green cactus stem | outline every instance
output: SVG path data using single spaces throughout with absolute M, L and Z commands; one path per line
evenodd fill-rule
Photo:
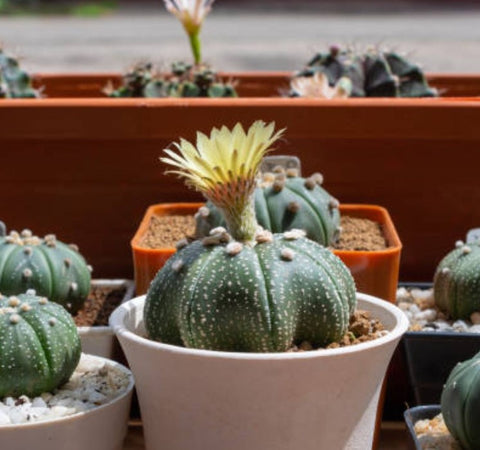
M 0 98 L 35 98 L 40 97 L 40 92 L 33 88 L 31 77 L 28 73 L 21 69 L 17 59 L 5 53 L 0 46 Z
M 33 397 L 52 390 L 68 381 L 76 367 L 80 358 L 81 350 L 80 340 L 77 329 L 73 320 L 66 310 L 58 304 L 49 301 L 44 297 L 35 296 L 35 291 L 31 290 L 24 294 L 7 297 L 0 294 L 0 398 L 9 396 L 16 397 L 23 395 Z

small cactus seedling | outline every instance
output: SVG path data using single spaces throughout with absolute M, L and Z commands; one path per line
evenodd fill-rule
M 291 230 L 282 234 L 274 234 L 258 226 L 253 197 L 257 182 L 258 169 L 263 157 L 282 132 L 274 133 L 274 125 L 257 121 L 246 132 L 239 123 L 231 130 L 225 128 L 213 129 L 209 137 L 198 132 L 196 146 L 183 139 L 175 144 L 180 154 L 170 150 L 165 150 L 168 156 L 162 161 L 175 167 L 174 172 L 185 178 L 187 184 L 203 193 L 224 215 L 226 228 L 218 227 L 203 239 L 184 246 L 161 269 L 152 283 L 146 299 L 144 317 L 149 338 L 171 344 L 203 349 L 249 352 L 282 352 L 303 341 L 308 341 L 314 346 L 323 346 L 341 339 L 347 331 L 350 316 L 356 305 L 355 285 L 352 276 L 344 264 L 327 249 L 306 238 L 303 230 Z
M 38 294 L 47 297 L 52 301 L 62 304 L 67 310 L 73 314 L 79 309 L 87 297 L 90 291 L 91 267 L 87 265 L 85 261 L 74 244 L 67 245 L 57 240 L 54 235 L 47 235 L 43 239 L 33 235 L 30 230 L 25 230 L 20 233 L 13 231 L 6 236 L 0 238 L 0 291 L 5 295 L 16 295 L 30 289 L 35 289 Z
M 38 91 L 33 88 L 31 78 L 28 73 L 21 69 L 17 59 L 5 53 L 0 46 L 0 98 L 36 98 L 40 96 Z
M 351 49 L 342 49 L 333 45 L 328 52 L 318 54 L 308 63 L 306 68 L 297 74 L 292 81 L 292 96 L 300 95 L 294 88 L 295 78 L 312 77 L 319 72 L 326 75 L 330 86 L 334 87 L 342 80 L 347 79 L 351 80 L 351 97 L 433 97 L 438 95 L 436 90 L 430 87 L 423 73 L 420 68 L 395 52 L 389 52 L 371 48 L 362 53 L 358 53 Z
M 260 226 L 274 233 L 278 233 L 294 229 L 304 229 L 308 238 L 326 246 L 333 244 L 337 241 L 340 229 L 340 223 L 339 202 L 321 187 L 324 177 L 318 173 L 314 174 L 306 179 L 298 176 L 297 170 L 278 167 L 271 173 L 264 173 L 261 178 L 254 194 L 256 218 Z M 200 209 L 196 216 L 196 237 L 207 236 L 211 229 L 225 225 L 222 212 L 209 200 L 206 205 Z
M 480 243 L 476 242 L 465 244 L 461 241 L 456 242 L 456 248 L 445 256 L 437 267 L 434 278 L 434 294 L 435 302 L 439 309 L 445 312 L 454 320 L 461 319 L 469 319 L 472 313 L 480 311 Z
M 208 97 L 212 98 L 223 97 L 236 97 L 237 95 L 233 84 L 221 81 L 216 73 L 207 66 L 204 65 L 194 66 L 179 62 L 172 65 L 172 70 L 170 74 L 159 74 L 154 71 L 152 64 L 148 63 L 141 63 L 134 66 L 124 77 L 124 81 L 122 86 L 115 90 L 110 87 L 106 88 L 106 93 L 111 97 L 136 97 L 153 98 L 176 97 Z
M 80 340 L 77 329 L 73 320 L 66 310 L 61 306 L 35 294 L 33 290 L 26 293 L 8 297 L 0 294 L 0 398 L 8 396 L 17 397 L 21 395 L 32 397 L 52 390 L 68 381 L 76 367 L 80 358 L 81 348 Z

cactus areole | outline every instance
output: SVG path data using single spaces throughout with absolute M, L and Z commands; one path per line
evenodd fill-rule
M 0 398 L 10 396 L 17 397 L 21 395 L 32 397 L 45 392 L 49 392 L 66 382 L 70 377 L 77 365 L 80 358 L 81 350 L 80 340 L 76 326 L 68 312 L 61 306 L 48 300 L 44 297 L 36 296 L 35 291 L 31 290 L 24 294 L 8 297 L 0 295 Z
M 262 158 L 283 131 L 274 133 L 274 125 L 257 121 L 246 132 L 239 123 L 231 131 L 225 127 L 212 130 L 210 136 L 198 133 L 196 146 L 182 139 L 176 146 L 179 152 L 165 150 L 168 156 L 161 160 L 177 168 L 174 172 L 185 178 L 187 183 L 201 192 L 222 212 L 227 227 L 213 229 L 207 237 L 184 246 L 161 269 L 152 283 L 146 299 L 144 318 L 149 337 L 165 343 L 203 349 L 246 352 L 286 352 L 293 344 L 308 341 L 314 346 L 323 346 L 341 339 L 347 331 L 350 316 L 356 306 L 355 285 L 349 271 L 337 257 L 320 245 L 307 239 L 303 230 L 293 230 L 280 234 L 273 234 L 258 225 L 255 214 L 254 197 L 258 169 Z
M 438 266 L 434 278 L 434 294 L 435 302 L 439 309 L 445 312 L 454 320 L 461 319 L 469 319 L 472 313 L 480 311 L 480 243 L 477 242 L 466 245 L 462 241 L 458 241 L 455 249 L 445 256 Z
M 90 291 L 91 269 L 80 254 L 75 244 L 67 245 L 57 240 L 54 235 L 47 235 L 43 239 L 33 235 L 30 230 L 25 230 L 20 233 L 13 231 L 4 237 L 0 236 L 0 292 L 5 295 L 15 295 L 24 292 L 28 289 L 34 289 L 38 294 L 62 305 L 72 314 L 76 313 L 86 299 Z
M 478 450 L 480 447 L 480 429 L 479 425 L 480 409 L 480 353 L 471 359 L 457 365 L 452 371 L 444 387 L 441 398 L 441 408 L 445 423 L 452 436 L 461 444 L 462 448 L 469 450 Z

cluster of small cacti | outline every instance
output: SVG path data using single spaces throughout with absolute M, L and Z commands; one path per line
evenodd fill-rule
M 123 83 L 118 89 L 107 88 L 107 94 L 111 97 L 137 97 L 153 98 L 176 97 L 209 97 L 213 98 L 222 97 L 236 97 L 237 95 L 233 84 L 220 80 L 217 74 L 212 69 L 205 65 L 199 65 L 195 66 L 183 63 L 178 63 L 172 64 L 171 74 L 161 74 L 156 72 L 151 63 L 141 63 L 134 66 L 128 73 L 124 75 Z
M 305 230 L 307 238 L 326 246 L 333 244 L 337 241 L 340 229 L 340 223 L 339 202 L 321 187 L 323 182 L 323 175 L 316 173 L 307 178 L 298 177 L 298 170 L 293 168 L 285 170 L 281 167 L 276 167 L 273 173 L 264 173 L 260 179 L 259 184 L 254 193 L 256 219 L 261 227 L 274 233 L 278 233 L 294 229 L 300 229 Z M 196 213 L 196 237 L 207 236 L 211 229 L 220 226 L 226 226 L 221 211 L 210 201 Z
M 36 98 L 40 96 L 39 91 L 33 88 L 31 78 L 29 74 L 20 68 L 18 59 L 6 54 L 1 47 L 0 49 L 0 98 Z
M 0 292 L 5 295 L 16 295 L 24 292 L 29 289 L 34 289 L 38 294 L 63 305 L 67 310 L 73 314 L 82 306 L 90 291 L 91 269 L 80 254 L 76 245 L 67 245 L 57 240 L 55 235 L 47 235 L 43 239 L 33 235 L 30 230 L 25 230 L 20 233 L 12 230 L 8 235 L 0 236 Z
M 206 237 L 190 244 L 183 242 L 178 251 L 159 272 L 152 283 L 146 299 L 144 317 L 149 338 L 171 344 L 203 349 L 250 352 L 286 352 L 292 345 L 307 341 L 314 346 L 324 346 L 341 339 L 347 331 L 350 317 L 356 306 L 355 282 L 346 266 L 326 248 L 306 238 L 304 230 L 291 230 L 281 234 L 274 234 L 258 226 L 253 198 L 257 183 L 257 174 L 261 159 L 282 132 L 274 133 L 274 124 L 266 125 L 260 121 L 253 124 L 246 133 L 240 123 L 231 130 L 225 128 L 212 130 L 210 137 L 199 134 L 196 148 L 183 139 L 177 146 L 180 154 L 165 149 L 168 157 L 161 160 L 175 167 L 175 172 L 186 178 L 187 184 L 201 191 L 224 215 L 226 229 L 218 226 Z M 287 176 L 280 176 L 274 182 L 287 182 Z M 304 181 L 293 176 L 304 190 Z M 312 188 L 317 189 L 317 180 L 312 179 Z
M 371 48 L 361 54 L 349 48 L 342 49 L 336 46 L 331 46 L 328 52 L 318 54 L 307 64 L 306 68 L 296 74 L 294 78 L 312 77 L 319 73 L 325 74 L 328 79 L 329 85 L 333 87 L 346 78 L 351 81 L 351 97 L 433 97 L 438 95 L 435 89 L 430 87 L 421 69 L 416 65 L 411 63 L 397 53 Z M 291 95 L 296 96 L 300 95 L 292 89 Z
M 467 244 L 459 240 L 456 244 L 456 248 L 445 256 L 437 267 L 434 278 L 434 294 L 435 302 L 438 308 L 446 313 L 453 319 L 469 319 L 472 313 L 480 311 L 480 243 L 476 242 Z
M 81 352 L 81 347 L 79 335 L 73 319 L 63 307 L 55 303 L 48 301 L 46 297 L 37 296 L 35 291 L 31 290 L 26 293 L 8 297 L 0 294 L 0 398 L 9 396 L 16 397 L 23 395 L 32 397 L 45 392 L 49 392 L 66 382 L 70 377 L 78 363 Z

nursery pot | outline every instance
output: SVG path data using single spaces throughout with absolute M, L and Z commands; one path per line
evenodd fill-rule
M 387 210 L 379 206 L 371 205 L 347 205 L 340 205 L 340 214 L 348 216 L 373 220 L 380 224 L 388 243 L 388 248 L 384 250 L 372 251 L 356 251 L 334 250 L 334 254 L 341 258 L 351 271 L 359 291 L 395 302 L 402 245 L 392 220 Z M 152 249 L 142 246 L 142 240 L 149 226 L 151 219 L 155 216 L 178 215 L 194 215 L 202 203 L 167 203 L 149 206 L 141 223 L 131 243 L 134 264 L 136 291 L 138 295 L 146 293 L 151 281 L 169 257 L 175 253 L 175 248 L 166 248 Z
M 143 423 L 147 449 L 178 450 L 201 448 L 212 450 L 255 450 L 264 449 L 287 450 L 350 449 L 366 450 L 372 447 L 376 409 L 383 378 L 394 348 L 409 325 L 405 315 L 393 305 L 365 294 L 357 294 L 359 309 L 369 310 L 373 317 L 380 319 L 390 333 L 376 340 L 344 348 L 295 353 L 237 353 L 190 349 L 164 344 L 146 339 L 143 323 L 143 311 L 145 296 L 138 297 L 120 306 L 111 316 L 110 323 L 117 335 L 135 376 Z
M 427 405 L 423 406 L 419 406 L 407 409 L 404 413 L 404 417 L 408 432 L 409 438 L 409 449 L 414 450 L 422 450 L 422 446 L 420 441 L 416 435 L 414 428 L 416 422 L 420 420 L 431 419 L 440 414 L 441 410 L 440 405 Z
M 112 365 L 129 374 L 130 378 L 130 383 L 124 392 L 110 402 L 88 411 L 75 414 L 71 416 L 36 423 L 9 425 L 0 425 L 0 449 L 5 450 L 24 450 L 28 449 L 43 450 L 122 450 L 124 439 L 126 435 L 131 397 L 134 383 L 130 371 L 123 366 L 110 360 L 106 360 L 107 364 Z M 101 360 L 105 358 L 96 357 Z

